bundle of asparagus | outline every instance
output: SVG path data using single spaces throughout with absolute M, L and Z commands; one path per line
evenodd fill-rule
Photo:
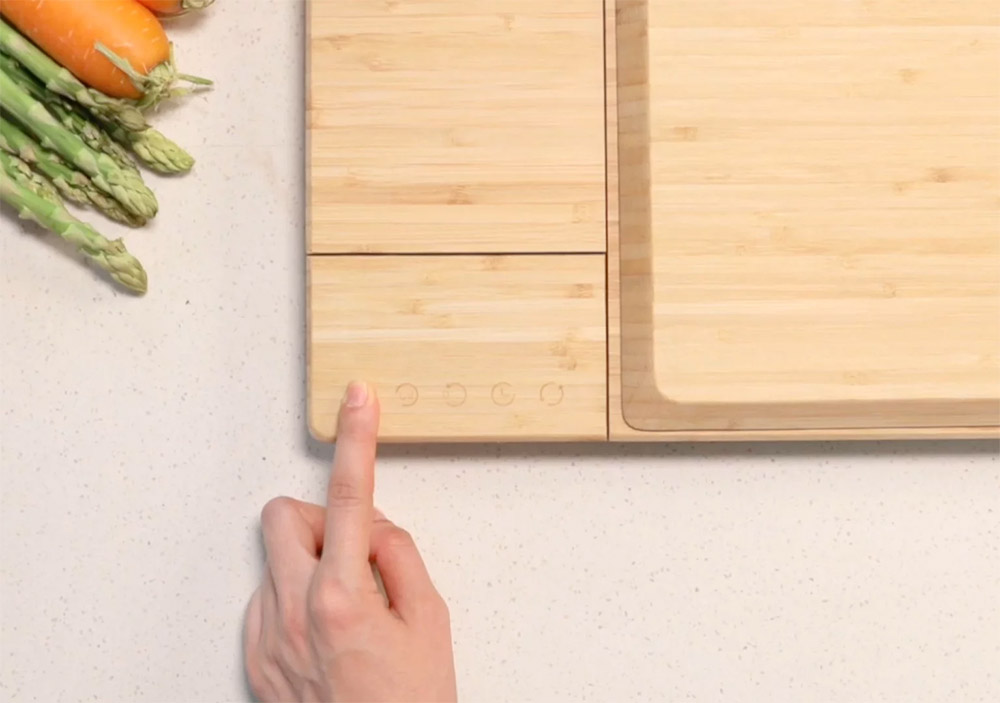
M 199 87 L 211 81 L 176 73 L 173 62 L 173 51 L 154 11 L 164 17 L 208 6 L 212 0 L 1 0 L 0 5 L 0 197 L 23 218 L 30 219 L 76 246 L 83 256 L 128 290 L 141 294 L 147 291 L 147 273 L 119 239 L 110 240 L 68 212 L 66 204 L 93 209 L 115 222 L 134 227 L 144 226 L 159 210 L 158 200 L 143 178 L 139 165 L 161 174 L 182 174 L 194 167 L 193 156 L 148 124 L 147 111 L 164 99 L 191 91 L 175 85 L 180 79 Z

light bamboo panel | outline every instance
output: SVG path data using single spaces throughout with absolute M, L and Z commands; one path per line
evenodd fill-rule
M 603 8 L 602 0 L 418 0 L 310 0 L 308 93 L 309 249 L 311 253 L 434 253 L 603 252 L 605 248 Z
M 605 279 L 603 255 L 518 255 L 514 256 L 309 256 L 309 415 L 313 434 L 322 439 L 333 439 L 338 406 L 345 387 L 355 377 L 375 382 L 383 403 L 382 436 L 383 441 L 550 440 L 606 440 L 606 370 Z
M 871 427 L 867 428 L 754 430 L 682 430 L 660 431 L 637 430 L 626 422 L 624 415 L 621 372 L 622 368 L 620 246 L 618 168 L 618 75 L 617 71 L 616 8 L 613 2 L 606 7 L 608 94 L 607 126 L 608 160 L 608 311 L 609 435 L 611 440 L 632 442 L 655 441 L 750 441 L 773 440 L 793 441 L 828 440 L 941 438 L 984 438 L 998 436 L 998 427 L 941 427 L 930 429 L 923 427 Z
M 621 366 L 624 422 L 632 429 L 689 432 L 796 431 L 905 434 L 908 429 L 942 435 L 996 430 L 1000 414 L 1000 37 L 997 1 L 967 0 L 952 3 L 820 2 L 802 6 L 780 0 L 761 0 L 744 14 L 708 11 L 704 3 L 680 0 L 652 2 L 620 1 L 617 19 L 617 91 L 621 296 Z

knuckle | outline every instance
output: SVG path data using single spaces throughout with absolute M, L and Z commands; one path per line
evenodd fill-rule
M 450 612 L 446 602 L 440 595 L 434 592 L 423 598 L 419 607 L 419 617 L 423 623 L 434 630 L 441 631 L 445 631 L 450 630 Z
M 398 526 L 393 526 L 385 537 L 387 548 L 394 551 L 401 551 L 414 549 L 416 545 L 413 537 L 408 531 Z
M 354 483 L 340 479 L 334 478 L 330 482 L 328 494 L 328 503 L 333 506 L 338 507 L 351 507 L 360 506 L 362 502 L 361 492 Z
M 263 506 L 260 517 L 262 528 L 266 530 L 272 529 L 282 521 L 291 511 L 295 510 L 294 503 L 290 498 L 284 497 L 277 497 L 270 500 Z
M 431 608 L 431 613 L 435 623 L 446 628 L 450 628 L 451 619 L 450 610 L 448 604 L 440 594 L 435 594 L 432 599 Z
M 326 628 L 337 630 L 348 629 L 357 623 L 359 615 L 358 606 L 356 600 L 348 590 L 340 585 L 327 583 L 319 586 L 310 593 L 308 607 L 309 613 L 315 622 Z

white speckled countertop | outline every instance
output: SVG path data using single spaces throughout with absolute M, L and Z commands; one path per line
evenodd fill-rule
M 149 269 L 151 292 L 142 300 L 119 295 L 78 263 L 16 225 L 7 211 L 0 221 L 0 410 L 0 701 L 145 701 L 195 703 L 247 700 L 239 649 L 242 611 L 260 573 L 258 511 L 268 498 L 283 493 L 315 500 L 321 497 L 331 452 L 307 440 L 304 418 L 302 176 L 302 4 L 293 0 L 220 0 L 209 17 L 177 23 L 178 58 L 185 70 L 217 78 L 217 90 L 164 113 L 158 123 L 200 158 L 196 172 L 178 181 L 152 177 L 163 212 L 149 232 L 126 233 L 128 244 Z M 452 608 L 460 689 L 464 701 L 1000 701 L 1000 464 L 996 442 L 977 443 L 685 446 L 384 448 L 378 479 L 378 504 L 413 532 Z

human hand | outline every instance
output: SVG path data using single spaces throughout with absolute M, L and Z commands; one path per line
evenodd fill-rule
M 378 400 L 365 384 L 350 385 L 340 409 L 336 451 L 329 483 L 326 508 L 288 498 L 274 498 L 263 509 L 261 518 L 267 561 L 264 578 L 247 606 L 244 645 L 246 671 L 253 693 L 263 701 L 420 701 L 456 701 L 457 695 L 448 608 L 433 585 L 411 536 L 385 518 L 373 507 L 374 473 L 379 415 Z M 384 586 L 384 596 L 376 580 L 376 570 Z

